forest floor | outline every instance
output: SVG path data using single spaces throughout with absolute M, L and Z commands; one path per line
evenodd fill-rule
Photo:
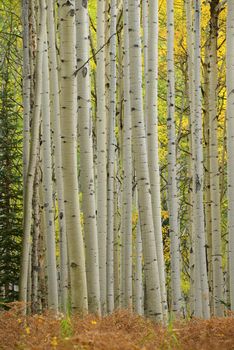
M 158 325 L 142 317 L 131 314 L 127 311 L 123 310 L 101 319 L 90 315 L 84 318 L 64 318 L 63 316 L 55 318 L 50 315 L 37 315 L 26 318 L 22 317 L 22 313 L 17 304 L 10 310 L 0 312 L 0 349 L 39 350 L 45 350 L 49 349 L 56 350 L 145 350 L 169 350 L 177 349 L 196 350 L 207 349 L 218 350 L 223 349 L 225 350 L 234 349 L 234 317 L 216 318 L 206 321 L 202 320 L 178 321 L 171 323 L 166 327 Z

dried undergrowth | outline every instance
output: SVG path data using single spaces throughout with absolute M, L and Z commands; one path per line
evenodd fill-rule
M 71 319 L 61 316 L 56 318 L 49 314 L 26 317 L 22 317 L 22 305 L 18 304 L 13 304 L 9 310 L 0 312 L 0 349 L 39 350 L 51 349 L 56 350 L 135 350 L 180 349 L 190 350 L 213 349 L 211 350 L 222 349 L 227 350 L 234 349 L 234 318 L 230 316 L 222 319 L 213 319 L 209 321 L 196 320 L 175 322 L 168 327 L 163 327 L 139 316 L 132 314 L 125 310 L 117 311 L 110 316 L 100 319 L 94 316 L 90 315 L 84 318 L 74 317 Z

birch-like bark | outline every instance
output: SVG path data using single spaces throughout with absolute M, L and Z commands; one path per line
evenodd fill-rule
M 147 87 L 148 79 L 148 59 L 149 33 L 149 0 L 142 0 L 142 19 L 143 39 L 143 45 L 144 65 L 144 78 L 145 88 Z M 148 105 L 148 97 L 147 93 L 145 93 L 144 100 L 144 109 L 145 113 Z M 147 127 L 147 117 L 145 121 Z M 156 15 L 157 16 L 158 15 L 154 13 L 154 15 Z
M 115 134 L 115 126 L 116 104 L 116 34 L 116 28 L 117 6 L 116 0 L 111 0 L 110 7 L 110 46 L 109 50 L 110 70 L 110 78 L 109 101 L 109 117 L 108 148 L 108 172 L 107 195 L 107 310 L 110 314 L 114 309 L 114 188 L 115 166 L 115 149 L 116 145 Z
M 39 130 L 40 122 L 41 102 L 42 80 L 42 74 L 41 76 L 42 69 L 43 49 L 43 45 L 45 33 L 46 23 L 46 8 L 45 1 L 43 0 L 40 3 L 40 23 L 38 37 L 37 56 L 36 60 L 35 79 L 36 83 L 35 90 L 35 102 L 33 110 L 32 119 L 32 130 L 30 150 L 29 160 L 26 183 L 24 201 L 24 226 L 23 243 L 21 259 L 21 270 L 19 286 L 19 300 L 26 302 L 27 300 L 27 284 L 28 268 L 28 264 L 30 245 L 30 238 L 32 218 L 32 208 L 33 186 L 35 174 L 38 151 L 39 143 Z
M 219 317 L 223 316 L 223 278 L 222 263 L 221 240 L 221 220 L 220 201 L 219 172 L 218 145 L 218 132 L 217 99 L 218 77 L 217 55 L 218 25 L 218 14 L 215 8 L 219 5 L 219 0 L 213 0 L 210 5 L 210 12 L 211 16 L 210 23 L 210 36 L 209 59 L 209 114 L 210 158 L 210 183 L 211 203 L 212 225 L 212 261 L 213 283 L 213 291 L 214 315 Z
M 195 0 L 195 7 L 194 30 L 195 36 L 194 59 L 194 85 L 195 89 L 194 102 L 194 120 L 192 121 L 193 149 L 194 166 L 193 171 L 193 180 L 194 202 L 193 206 L 195 223 L 195 272 L 195 293 L 197 293 L 197 300 L 195 297 L 195 315 L 199 317 L 203 317 L 206 319 L 210 317 L 209 296 L 206 261 L 205 246 L 204 212 L 203 209 L 203 160 L 202 137 L 202 116 L 201 93 L 200 62 L 201 62 L 200 33 L 201 29 L 200 24 L 200 14 L 201 16 L 200 0 Z
M 96 207 L 95 199 L 94 178 L 93 150 L 92 131 L 91 91 L 90 80 L 90 73 L 89 64 L 87 64 L 78 72 L 77 81 L 78 105 L 78 118 L 80 146 L 80 167 L 81 171 L 80 178 L 81 189 L 83 194 L 82 201 L 82 206 L 84 217 L 84 234 L 86 254 L 86 268 L 88 296 L 89 311 L 100 315 L 101 311 L 100 300 L 99 267 L 98 244 L 97 228 Z M 77 45 L 77 68 L 83 65 L 89 58 L 89 28 L 88 3 L 81 0 L 76 0 L 76 15 Z
M 233 176 L 234 168 L 234 116 L 233 112 L 234 104 L 234 2 L 231 0 L 227 0 L 227 38 L 226 51 L 226 73 L 227 95 L 227 162 L 228 174 L 227 178 L 228 184 L 228 220 L 229 242 L 229 261 L 230 283 L 230 292 L 231 310 L 234 310 L 234 244 L 234 180 Z
M 45 35 L 45 40 L 43 58 L 42 77 L 43 81 L 42 92 L 42 156 L 43 182 L 43 192 L 45 215 L 46 241 L 46 250 L 47 272 L 48 280 L 47 278 L 48 290 L 48 306 L 56 312 L 58 311 L 58 286 L 57 277 L 56 256 L 55 233 L 54 217 L 53 196 L 52 171 L 51 146 L 51 135 L 50 131 L 51 127 L 50 122 L 50 92 L 49 77 L 48 56 L 47 35 Z
M 85 259 L 84 244 L 82 234 L 80 219 L 79 189 L 78 184 L 77 161 L 77 81 L 75 74 L 76 66 L 76 39 L 75 16 L 75 0 L 70 1 L 60 0 L 60 46 L 61 68 L 61 86 L 60 103 L 61 107 L 60 111 L 61 119 L 61 133 L 63 180 L 67 236 L 69 263 L 69 269 L 71 285 L 71 306 L 72 310 L 82 313 L 86 313 L 88 308 L 86 273 L 85 266 Z
M 30 66 L 30 62 L 29 45 L 30 41 L 29 36 L 29 0 L 22 0 L 22 10 L 23 32 L 23 105 L 24 115 L 23 119 L 24 123 L 23 151 L 23 160 L 24 182 L 24 189 L 25 187 L 29 161 L 30 141 L 30 115 L 31 109 L 30 102 L 31 86 L 30 73 L 31 75 Z
M 124 276 L 123 280 L 124 284 L 123 289 L 123 306 L 130 309 L 132 308 L 132 127 L 131 118 L 130 95 L 129 66 L 129 48 L 128 25 L 128 4 L 127 0 L 124 0 L 123 7 L 124 15 L 123 22 L 124 20 L 123 37 L 124 42 L 123 67 L 124 102 L 123 138 L 123 189 L 122 197 L 123 201 L 122 208 L 123 208 L 122 215 L 123 216 L 122 223 L 123 254 L 123 261 L 124 269 L 123 267 Z
M 101 294 L 101 305 L 102 313 L 105 314 L 107 309 L 106 286 L 106 259 L 107 253 L 106 249 L 107 229 L 107 174 L 106 170 L 107 160 L 107 136 L 106 113 L 105 82 L 105 49 L 103 48 L 96 56 L 97 63 L 96 78 L 97 108 L 97 183 L 97 217 L 98 235 L 99 257 L 99 267 Z M 97 48 L 100 49 L 105 43 L 105 0 L 99 0 L 97 6 Z
M 212 298 L 213 290 L 212 262 L 212 229 L 211 206 L 211 201 L 210 178 L 210 141 L 209 110 L 209 76 L 208 69 L 209 67 L 208 46 L 207 44 L 205 49 L 204 70 L 204 80 L 203 84 L 204 96 L 204 114 L 203 118 L 204 128 L 204 152 L 203 150 L 204 158 L 204 195 L 205 225 L 206 230 L 207 250 L 207 260 L 208 276 L 208 280 L 210 296 L 210 302 L 211 312 L 213 309 L 213 302 Z
M 172 311 L 178 314 L 180 313 L 181 305 L 180 267 L 180 253 L 179 236 L 178 213 L 177 177 L 176 170 L 177 172 L 176 155 L 176 142 L 175 119 L 175 82 L 174 59 L 174 0 L 167 0 L 167 83 L 167 117 L 168 139 L 168 193 L 169 215 L 170 244 L 171 262 L 171 282 L 172 304 Z
M 33 208 L 33 219 L 34 223 L 33 226 L 32 249 L 32 298 L 31 296 L 32 303 L 31 305 L 32 313 L 38 313 L 39 309 L 38 296 L 38 283 L 39 275 L 38 277 L 39 265 L 39 260 L 38 256 L 39 250 L 39 246 L 40 224 L 40 209 L 39 186 L 40 178 L 39 173 L 39 169 L 37 165 L 37 168 L 35 176 L 34 186 L 33 203 L 32 202 Z
M 191 0 L 186 0 L 185 4 L 186 12 L 186 18 L 187 40 L 188 69 L 188 89 L 190 116 L 189 115 L 190 132 L 190 136 L 189 140 L 191 157 L 189 165 L 189 176 L 191 180 L 190 199 L 190 220 L 191 222 L 190 239 L 191 244 L 190 249 L 190 310 L 191 315 L 194 314 L 195 300 L 195 219 L 193 215 L 194 196 L 193 195 L 193 161 L 194 163 L 193 154 L 193 146 L 192 124 L 194 120 L 194 103 L 195 105 L 194 96 L 194 42 L 193 19 L 193 9 Z
M 67 246 L 66 223 L 65 213 L 64 196 L 63 176 L 62 167 L 61 140 L 60 111 L 59 86 L 57 57 L 56 52 L 55 27 L 54 8 L 52 0 L 47 0 L 48 12 L 47 22 L 48 34 L 49 63 L 50 73 L 51 106 L 51 110 L 52 116 L 51 116 L 53 128 L 54 153 L 56 184 L 59 216 L 59 229 L 60 251 L 60 277 L 61 299 L 61 307 L 63 312 L 67 313 L 68 301 L 68 257 Z
M 167 304 L 167 299 L 165 279 L 165 271 L 163 251 L 162 231 L 161 214 L 160 182 L 158 144 L 158 106 L 157 102 L 158 96 L 158 33 L 159 29 L 158 14 L 158 0 L 149 1 L 148 36 L 149 34 L 148 49 L 148 61 L 147 63 L 148 73 L 146 84 L 146 99 L 147 103 L 146 108 L 147 142 L 148 159 L 150 180 L 152 205 L 155 238 L 159 272 L 161 295 L 164 319 L 166 322 L 168 309 Z
M 163 320 L 159 275 L 155 241 L 150 189 L 150 184 L 148 164 L 146 138 L 144 123 L 143 107 L 142 88 L 141 48 L 140 35 L 140 1 L 128 0 L 129 28 L 129 46 L 130 68 L 130 92 L 132 119 L 132 140 L 135 163 L 137 180 L 139 208 L 143 247 L 143 251 L 145 267 L 148 312 L 149 316 L 159 320 Z
M 144 315 L 144 301 L 143 284 L 142 267 L 143 269 L 142 262 L 143 257 L 141 231 L 139 218 L 138 221 L 137 225 L 136 242 L 136 259 L 135 280 L 135 312 L 140 315 Z

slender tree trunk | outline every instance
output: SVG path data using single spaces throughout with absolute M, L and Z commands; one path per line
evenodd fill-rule
M 189 166 L 189 176 L 192 183 L 193 181 L 193 163 L 194 161 L 192 153 L 193 153 L 193 147 L 192 124 L 194 120 L 194 65 L 194 43 L 193 20 L 193 11 L 192 4 L 191 0 L 186 0 L 185 4 L 186 8 L 186 18 L 187 40 L 188 69 L 188 79 L 189 81 L 188 86 L 189 94 L 188 92 L 189 100 L 189 104 L 190 114 L 189 118 L 190 130 L 190 135 L 189 139 L 190 149 L 191 154 Z M 194 313 L 195 293 L 195 219 L 193 215 L 194 198 L 193 197 L 193 184 L 192 184 L 190 192 L 190 221 L 191 221 L 190 236 L 191 245 L 190 250 L 190 311 L 192 315 Z
M 194 160 L 193 179 L 194 201 L 195 234 L 195 264 L 197 265 L 195 276 L 195 285 L 197 282 L 197 294 L 200 294 L 195 302 L 195 315 L 199 317 L 209 318 L 210 316 L 208 283 L 207 278 L 207 271 L 205 249 L 204 211 L 203 210 L 203 171 L 202 126 L 202 117 L 201 94 L 200 67 L 201 56 L 200 47 L 200 16 L 201 12 L 200 5 L 200 0 L 195 0 L 195 9 L 194 28 L 195 36 L 194 59 L 194 81 L 195 91 L 194 100 L 195 98 L 194 121 L 192 122 L 193 146 L 194 144 L 193 155 Z M 202 304 L 202 310 L 200 303 L 200 297 Z M 196 306 L 196 301 L 198 302 L 197 307 Z
M 106 259 L 107 253 L 106 249 L 107 229 L 107 175 L 106 171 L 107 159 L 107 136 L 105 90 L 105 49 L 103 48 L 96 57 L 97 61 L 96 83 L 97 99 L 97 219 L 98 233 L 99 255 L 99 260 L 101 295 L 101 303 L 102 313 L 105 314 L 107 309 L 106 286 Z M 99 0 L 97 6 L 97 48 L 100 49 L 105 43 L 105 0 Z
M 168 35 L 167 44 L 168 42 L 167 51 L 167 74 L 168 78 L 167 93 L 167 116 L 168 138 L 168 193 L 170 234 L 171 272 L 171 281 L 172 303 L 172 311 L 179 315 L 181 306 L 180 266 L 180 258 L 179 235 L 178 212 L 177 180 L 177 176 L 176 172 L 177 168 L 176 163 L 176 142 L 175 119 L 175 89 L 174 56 L 174 0 L 167 0 L 167 31 Z
M 90 73 L 89 64 L 86 64 L 78 73 L 77 79 L 78 95 L 78 121 L 80 137 L 80 163 L 81 173 L 80 177 L 81 189 L 83 194 L 82 201 L 82 207 L 84 215 L 84 233 L 86 252 L 86 269 L 88 293 L 89 312 L 101 314 L 100 297 L 99 270 L 98 241 L 97 230 L 96 205 L 95 200 L 94 177 L 93 151 L 92 130 L 91 96 Z M 81 0 L 76 0 L 76 18 L 77 40 L 77 55 L 78 69 L 89 59 L 89 28 L 88 3 Z
M 233 176 L 234 168 L 234 116 L 233 112 L 234 100 L 234 2 L 231 0 L 227 0 L 227 31 L 226 62 L 226 66 L 227 102 L 227 160 L 228 174 L 227 178 L 228 184 L 228 220 L 229 242 L 229 261 L 230 283 L 230 292 L 231 310 L 234 310 L 234 273 L 233 275 L 234 267 L 234 201 L 234 180 Z
M 109 313 L 113 312 L 114 308 L 114 188 L 115 166 L 115 147 L 116 143 L 115 136 L 115 125 L 116 103 L 116 34 L 116 21 L 117 7 L 116 0 L 111 0 L 110 7 L 110 49 L 109 53 L 110 67 L 110 79 L 109 102 L 109 122 L 108 145 L 108 172 L 107 195 L 107 309 Z
M 24 122 L 24 126 L 23 149 L 23 160 L 24 182 L 24 186 L 26 183 L 27 174 L 28 168 L 29 159 L 30 143 L 30 115 L 31 109 L 30 102 L 31 96 L 30 63 L 29 46 L 30 42 L 29 37 L 29 0 L 22 0 L 22 10 L 23 32 L 23 94 Z
M 141 56 L 140 27 L 140 1 L 128 0 L 129 27 L 129 45 L 130 67 L 130 92 L 132 119 L 133 143 L 132 141 L 135 161 L 138 191 L 139 209 L 142 236 L 144 260 L 145 264 L 146 283 L 148 302 L 148 312 L 150 316 L 159 320 L 163 320 L 158 264 L 156 250 L 152 212 L 148 163 L 147 154 L 147 149 L 143 110 L 142 87 Z
M 39 250 L 39 246 L 40 224 L 40 207 L 39 186 L 40 178 L 39 173 L 39 169 L 37 165 L 37 170 L 35 176 L 34 186 L 33 205 L 33 219 L 34 223 L 33 227 L 32 248 L 32 298 L 32 303 L 31 307 L 32 309 L 32 313 L 38 313 L 39 310 L 38 305 L 39 307 L 38 298 L 38 282 L 39 278 L 38 274 L 39 268 L 39 260 L 38 256 Z
M 80 219 L 79 193 L 77 167 L 77 88 L 75 72 L 76 66 L 76 52 L 75 48 L 76 44 L 75 11 L 75 0 L 70 1 L 60 0 L 60 45 L 61 67 L 61 93 L 60 98 L 61 112 L 61 128 L 62 162 L 66 224 L 68 246 L 69 268 L 71 284 L 71 304 L 72 310 L 82 313 L 86 313 L 88 308 L 86 272 L 85 267 L 85 259 L 84 244 L 82 234 Z
M 30 150 L 29 160 L 26 183 L 24 201 L 25 199 L 24 208 L 24 226 L 23 245 L 21 259 L 21 270 L 19 286 L 19 300 L 26 302 L 27 300 L 27 284 L 28 268 L 28 264 L 30 245 L 30 238 L 32 218 L 32 208 L 33 186 L 38 152 L 39 140 L 39 130 L 40 122 L 41 102 L 42 80 L 41 71 L 42 73 L 43 43 L 45 34 L 46 22 L 46 9 L 45 2 L 46 1 L 42 0 L 40 4 L 40 24 L 39 28 L 37 52 L 36 64 L 35 75 L 36 73 L 35 101 L 32 118 L 32 130 Z
M 51 104 L 52 120 L 54 145 L 55 143 L 54 152 L 55 166 L 56 184 L 56 188 L 58 200 L 59 221 L 60 257 L 61 304 L 62 311 L 66 313 L 68 305 L 68 259 L 67 246 L 66 223 L 65 215 L 64 196 L 63 176 L 62 167 L 61 140 L 60 113 L 59 85 L 58 74 L 58 66 L 56 52 L 55 29 L 54 8 L 52 0 L 47 0 L 48 10 L 47 26 L 48 30 L 49 61 L 50 74 Z
M 223 278 L 222 263 L 221 240 L 221 219 L 220 202 L 219 173 L 218 144 L 218 132 L 217 99 L 218 78 L 217 55 L 218 47 L 217 49 L 218 31 L 218 13 L 216 9 L 219 3 L 219 0 L 213 0 L 210 5 L 211 18 L 210 21 L 210 37 L 209 60 L 209 125 L 210 133 L 209 131 L 210 141 L 210 181 L 211 203 L 212 225 L 212 261 L 213 283 L 214 314 L 216 316 L 223 317 Z
M 45 35 L 45 41 L 43 59 L 42 80 L 43 78 L 42 97 L 42 151 L 43 183 L 45 216 L 46 224 L 45 222 L 46 232 L 46 248 L 48 284 L 48 306 L 55 311 L 58 312 L 58 288 L 57 275 L 56 256 L 55 233 L 54 217 L 53 196 L 52 173 L 51 144 L 51 135 L 50 131 L 51 127 L 50 120 L 50 96 L 49 75 L 48 58 L 47 35 Z
M 139 315 L 143 315 L 144 313 L 144 301 L 143 286 L 142 265 L 142 260 L 143 256 L 142 245 L 141 233 L 140 222 L 138 218 L 137 228 L 136 239 L 136 261 L 135 282 L 135 312 L 139 314 Z
M 162 233 L 161 214 L 160 182 L 159 165 L 158 142 L 158 106 L 157 102 L 158 96 L 158 32 L 159 28 L 158 17 L 158 0 L 149 1 L 148 35 L 149 36 L 148 47 L 147 77 L 146 86 L 146 99 L 147 103 L 146 108 L 147 142 L 148 159 L 151 191 L 152 205 L 155 237 L 159 274 L 163 313 L 165 321 L 167 320 L 167 300 L 165 280 L 165 271 L 163 251 Z
M 212 261 L 212 228 L 211 205 L 211 200 L 210 177 L 210 136 L 209 113 L 209 79 L 208 68 L 209 64 L 208 51 L 208 44 L 205 49 L 204 72 L 204 84 L 203 82 L 204 90 L 204 118 L 203 116 L 204 124 L 204 171 L 205 169 L 204 176 L 204 195 L 205 225 L 206 231 L 207 249 L 207 260 L 208 276 L 208 280 L 210 296 L 210 302 L 211 312 L 213 309 L 213 301 L 212 297 L 213 293 L 213 284 Z
M 122 213 L 123 219 L 122 219 L 123 259 L 124 268 L 123 269 L 124 274 L 123 283 L 123 306 L 132 309 L 132 140 L 132 127 L 131 118 L 130 95 L 129 66 L 129 48 L 128 25 L 128 4 L 127 0 L 124 0 L 123 8 L 124 14 L 124 27 L 123 31 L 124 41 L 123 70 L 124 100 L 124 110 L 123 133 L 123 191 L 122 196 L 123 202 L 122 206 L 123 210 Z

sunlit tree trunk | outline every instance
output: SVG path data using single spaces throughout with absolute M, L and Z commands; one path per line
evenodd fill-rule
M 42 81 L 42 75 L 43 43 L 45 35 L 46 21 L 46 9 L 45 2 L 46 1 L 42 0 L 40 4 L 40 23 L 38 37 L 37 56 L 36 60 L 35 77 L 36 84 L 35 89 L 35 102 L 33 111 L 32 115 L 31 140 L 29 160 L 26 182 L 24 201 L 24 226 L 23 245 L 21 259 L 21 270 L 19 286 L 19 300 L 26 302 L 27 300 L 27 282 L 29 258 L 30 242 L 30 238 L 32 218 L 32 208 L 33 186 L 35 174 L 38 151 L 39 143 L 39 129 L 40 123 L 41 103 Z
M 218 132 L 217 99 L 218 78 L 217 55 L 218 47 L 217 49 L 218 31 L 218 13 L 216 9 L 219 2 L 218 0 L 213 0 L 210 5 L 211 18 L 210 21 L 210 36 L 209 59 L 209 125 L 210 147 L 210 183 L 211 203 L 212 225 L 212 261 L 213 283 L 214 316 L 223 316 L 223 278 L 222 263 L 221 240 L 221 219 L 220 202 L 219 173 L 218 146 Z
M 106 170 L 107 160 L 107 135 L 106 114 L 105 81 L 105 52 L 104 48 L 96 56 L 97 63 L 96 80 L 97 104 L 97 182 L 97 217 L 98 235 L 100 280 L 101 292 L 101 303 L 102 313 L 105 314 L 107 309 L 106 286 L 106 258 L 107 254 L 106 250 L 107 228 L 107 174 Z M 97 6 L 97 48 L 100 49 L 105 43 L 105 0 L 99 0 Z
M 66 223 L 65 215 L 64 196 L 63 176 L 62 169 L 61 139 L 60 114 L 59 84 L 58 73 L 58 66 L 56 53 L 55 28 L 54 8 L 52 0 L 47 0 L 48 10 L 47 26 L 48 30 L 49 65 L 50 71 L 51 108 L 51 118 L 53 127 L 54 153 L 57 198 L 58 199 L 59 223 L 59 228 L 60 236 L 59 234 L 60 246 L 60 276 L 61 298 L 61 303 L 62 311 L 66 312 L 68 305 L 68 259 L 67 246 Z
M 226 66 L 227 102 L 227 147 L 228 185 L 228 219 L 229 241 L 229 261 L 230 283 L 230 292 L 231 310 L 234 310 L 234 244 L 234 180 L 233 176 L 234 170 L 234 116 L 233 112 L 234 104 L 234 2 L 231 0 L 227 0 L 227 27 Z
M 45 40 L 43 57 L 42 78 L 43 80 L 42 93 L 42 155 L 43 183 L 43 195 L 44 201 L 46 237 L 46 259 L 47 263 L 48 303 L 48 307 L 58 312 L 58 286 L 57 279 L 56 256 L 55 233 L 53 199 L 52 170 L 51 147 L 51 135 L 50 131 L 51 127 L 50 120 L 50 94 L 49 75 L 48 58 L 47 35 L 45 35 Z
M 130 68 L 130 95 L 131 103 L 133 140 L 132 140 L 136 171 L 138 192 L 139 209 L 142 237 L 146 280 L 148 313 L 150 317 L 156 318 L 158 321 L 163 319 L 158 265 L 154 232 L 154 226 L 152 214 L 149 173 L 148 165 L 146 137 L 144 123 L 142 89 L 141 49 L 140 34 L 140 1 L 128 0 L 129 27 L 129 46 Z
M 100 314 L 100 295 L 99 272 L 98 242 L 97 231 L 96 205 L 95 200 L 94 177 L 93 152 L 92 131 L 91 91 L 90 80 L 90 73 L 89 64 L 84 65 L 89 57 L 89 30 L 88 3 L 81 0 L 76 0 L 76 18 L 77 40 L 77 55 L 78 69 L 82 67 L 78 73 L 77 80 L 78 104 L 78 117 L 80 148 L 80 166 L 81 170 L 80 179 L 82 195 L 82 208 L 84 215 L 84 234 L 86 253 L 86 268 L 89 308 L 89 312 Z
M 75 72 L 76 68 L 76 52 L 75 48 L 76 44 L 75 11 L 75 1 L 70 1 L 60 0 L 60 46 L 61 68 L 61 93 L 60 98 L 61 112 L 61 132 L 62 160 L 66 224 L 68 246 L 69 266 L 71 285 L 71 307 L 73 311 L 77 311 L 81 313 L 86 313 L 88 308 L 87 293 L 87 286 L 85 264 L 85 259 L 84 246 L 81 228 L 77 166 L 77 88 Z

